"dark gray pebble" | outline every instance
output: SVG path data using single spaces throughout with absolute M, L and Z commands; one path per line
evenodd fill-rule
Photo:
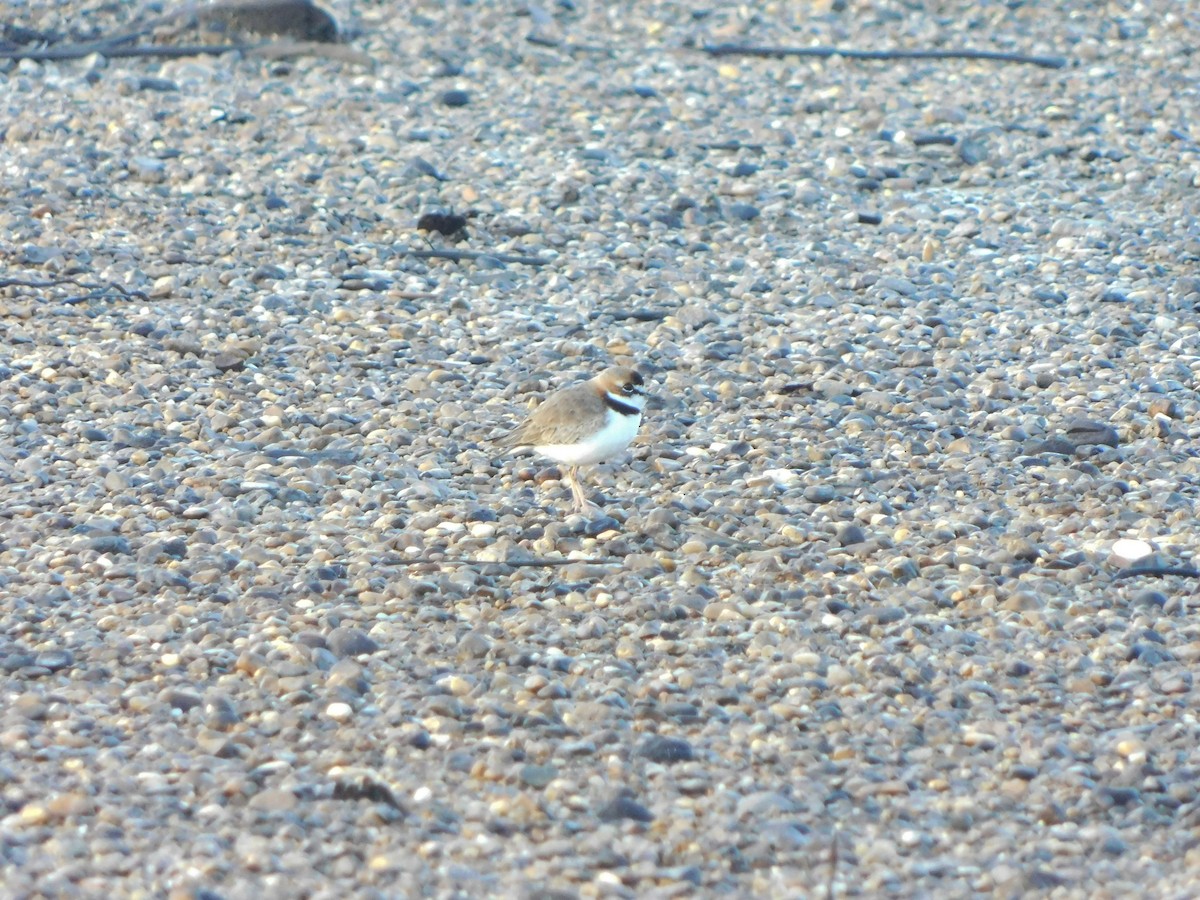
M 1119 435 L 1114 427 L 1106 423 L 1097 422 L 1092 420 L 1076 420 L 1067 424 L 1064 435 L 1065 439 L 1071 442 L 1074 446 L 1101 445 L 1117 447 L 1119 443 Z
M 727 209 L 728 214 L 733 218 L 743 221 L 750 221 L 759 217 L 760 211 L 758 207 L 747 203 L 737 202 L 729 205 Z
M 613 517 L 604 514 L 600 514 L 591 518 L 581 519 L 574 533 L 593 537 L 606 531 L 620 529 L 620 523 Z
M 14 672 L 20 669 L 33 666 L 34 664 L 34 655 L 23 651 L 12 651 L 5 654 L 0 655 L 0 669 L 10 672 Z
M 900 607 L 893 606 L 877 609 L 874 614 L 877 624 L 891 624 L 900 621 L 905 618 L 906 614 L 905 610 Z
M 57 649 L 42 652 L 37 654 L 34 660 L 34 665 L 45 668 L 51 671 L 57 671 L 72 666 L 75 660 L 72 652 L 65 649 Z
M 1028 448 L 1030 455 L 1053 454 L 1067 456 L 1074 455 L 1075 445 L 1065 437 L 1053 437 L 1046 440 L 1037 442 Z
M 213 365 L 221 372 L 234 371 L 239 371 L 244 369 L 246 360 L 241 355 L 230 352 L 220 352 L 213 356 L 212 361 Z
M 1113 805 L 1123 806 L 1140 804 L 1141 800 L 1141 792 L 1138 788 L 1123 786 L 1109 786 L 1100 788 L 1100 794 Z
M 647 807 L 628 796 L 619 796 L 597 810 L 596 816 L 602 821 L 610 822 L 625 819 L 646 823 L 653 821 L 654 817 Z
M 172 708 L 182 711 L 187 711 L 201 706 L 204 702 L 201 696 L 193 692 L 182 689 L 169 689 L 165 694 L 163 698 Z
M 839 527 L 837 532 L 836 539 L 840 546 L 845 547 L 863 543 L 868 538 L 863 528 L 855 524 L 846 524 Z
M 185 538 L 174 538 L 164 542 L 161 546 L 161 552 L 169 558 L 178 559 L 183 559 L 187 553 L 187 544 Z
M 225 731 L 235 726 L 241 721 L 241 717 L 236 708 L 231 698 L 221 693 L 213 693 L 207 697 L 204 707 L 205 721 L 208 726 L 216 730 Z
M 700 710 L 697 706 L 691 703 L 683 702 L 672 702 L 666 704 L 663 708 L 663 713 L 668 717 L 681 721 L 694 721 L 699 719 Z
M 952 146 L 957 142 L 958 138 L 952 134 L 929 133 L 918 133 L 912 139 L 913 144 L 918 147 L 925 146 L 939 145 Z
M 250 275 L 250 280 L 254 283 L 271 280 L 279 280 L 285 278 L 287 274 L 280 266 L 272 264 L 268 264 L 257 267 Z
M 308 630 L 303 631 L 296 635 L 297 642 L 311 648 L 324 648 L 328 647 L 328 643 L 324 635 L 316 631 Z
M 313 647 L 310 656 L 315 667 L 319 670 L 325 672 L 330 672 L 336 665 L 338 661 L 336 656 L 325 647 Z
M 150 320 L 142 320 L 132 324 L 128 329 L 130 333 L 140 337 L 147 337 L 153 333 L 156 327 L 155 323 Z
M 959 157 L 965 165 L 972 166 L 988 159 L 988 147 L 986 142 L 982 137 L 973 136 L 964 139 L 958 147 Z
M 540 789 L 546 787 L 558 774 L 557 768 L 552 765 L 526 764 L 520 769 L 519 776 L 521 782 L 528 786 Z
M 339 627 L 332 630 L 327 639 L 328 648 L 337 656 L 343 658 L 373 653 L 379 649 L 379 645 L 372 639 L 359 629 L 350 627 Z
M 1102 848 L 1105 853 L 1112 856 L 1119 856 L 1124 854 L 1128 849 L 1128 844 L 1116 834 L 1109 834 L 1103 841 Z
M 127 554 L 131 551 L 128 539 L 119 535 L 99 535 L 88 539 L 88 548 L 100 553 L 111 554 Z
M 1131 661 L 1135 660 L 1145 665 L 1152 667 L 1167 662 L 1174 661 L 1174 656 L 1168 650 L 1150 643 L 1135 642 L 1127 653 L 1127 660 Z
M 1166 605 L 1168 598 L 1166 594 L 1161 591 L 1153 589 L 1148 589 L 1138 592 L 1133 598 L 1133 603 L 1141 605 L 1153 605 L 1161 608 Z
M 638 751 L 639 755 L 648 759 L 653 762 L 664 763 L 671 763 L 694 760 L 695 756 L 693 748 L 686 740 L 659 736 L 653 736 L 643 743 Z
M 180 89 L 178 83 L 171 79 L 151 76 L 143 76 L 138 79 L 137 86 L 138 90 L 144 91 L 161 92 L 178 92 Z
M 441 96 L 440 100 L 443 105 L 451 107 L 463 107 L 469 105 L 470 101 L 470 96 L 467 91 L 458 89 L 452 89 L 444 92 Z
M 827 503 L 833 501 L 837 496 L 836 490 L 832 486 L 825 484 L 815 484 L 805 488 L 803 493 L 804 499 L 814 503 Z

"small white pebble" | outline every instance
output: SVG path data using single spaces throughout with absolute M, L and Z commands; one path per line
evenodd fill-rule
M 1153 553 L 1154 549 L 1148 542 L 1135 539 L 1120 539 L 1114 542 L 1111 550 L 1114 563 L 1118 565 L 1128 565 Z
M 330 704 L 326 710 L 326 714 L 331 718 L 339 722 L 344 722 L 350 719 L 353 714 L 353 708 L 347 703 L 338 701 Z

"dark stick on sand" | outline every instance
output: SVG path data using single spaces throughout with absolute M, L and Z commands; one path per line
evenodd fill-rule
M 810 47 L 790 47 L 723 43 L 705 45 L 700 49 L 712 56 L 728 56 L 739 55 L 770 58 L 797 57 L 831 58 L 838 55 L 850 59 L 891 61 L 898 60 L 934 60 L 965 59 L 1027 64 L 1048 68 L 1062 68 L 1068 64 L 1064 57 L 1037 56 L 971 49 L 881 50 L 866 50 L 818 46 Z

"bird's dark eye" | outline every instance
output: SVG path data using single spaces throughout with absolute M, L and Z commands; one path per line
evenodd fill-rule
M 621 388 L 622 392 L 626 394 L 632 394 L 634 391 L 634 387 L 632 383 L 626 383 Z

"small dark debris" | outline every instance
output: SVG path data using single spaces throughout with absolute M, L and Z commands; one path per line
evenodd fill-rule
M 912 140 L 913 144 L 918 147 L 934 145 L 941 145 L 952 146 L 957 142 L 958 138 L 953 135 L 930 133 L 922 133 L 914 136 Z
M 389 786 L 372 773 L 357 773 L 351 777 L 337 780 L 333 787 L 332 798 L 339 800 L 366 800 L 387 805 L 403 813 L 407 813 L 406 809 Z
M 468 222 L 468 216 L 449 212 L 427 212 L 420 216 L 417 223 L 417 230 L 428 232 L 436 232 L 448 237 L 464 233 Z
M 646 823 L 653 821 L 654 817 L 647 807 L 628 796 L 619 796 L 597 810 L 596 816 L 602 821 L 610 822 L 625 819 Z
M 668 314 L 667 311 L 663 310 L 640 308 L 641 309 L 619 310 L 614 310 L 610 314 L 613 319 L 618 321 L 630 319 L 637 321 L 644 322 L 660 321 L 666 318 Z
M 137 89 L 141 91 L 162 92 L 178 92 L 180 89 L 178 83 L 171 79 L 151 76 L 143 76 L 138 79 L 137 85 Z
M 1109 786 L 1100 789 L 1100 795 L 1116 806 L 1124 806 L 1141 803 L 1141 793 L 1139 789 L 1133 787 L 1119 786 Z

